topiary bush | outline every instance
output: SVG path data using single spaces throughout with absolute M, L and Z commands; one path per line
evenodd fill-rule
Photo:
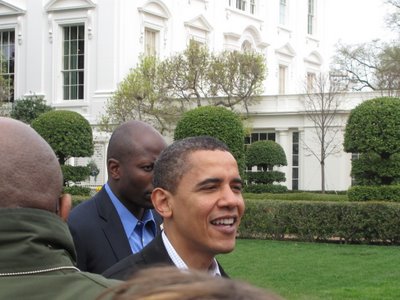
M 44 113 L 32 122 L 32 127 L 47 141 L 54 151 L 57 156 L 64 172 L 64 185 L 68 185 L 68 181 L 79 181 L 83 179 L 76 180 L 79 174 L 89 174 L 89 167 L 78 167 L 76 172 L 72 172 L 70 168 L 76 168 L 71 166 L 67 167 L 63 167 L 68 159 L 72 157 L 87 157 L 92 155 L 94 151 L 92 129 L 88 121 L 83 116 L 76 112 L 70 111 L 59 110 Z M 82 170 L 82 168 L 87 168 L 87 172 Z
M 393 170 L 398 170 L 397 165 L 397 159 L 393 159 L 393 155 L 400 153 L 400 99 L 387 97 L 382 97 L 369 100 L 362 103 L 352 110 L 348 119 L 344 137 L 344 150 L 348 152 L 365 154 L 362 160 L 354 164 L 356 168 L 354 172 L 356 181 L 363 182 L 364 177 L 367 181 L 371 175 L 377 184 L 389 185 L 399 180 L 399 174 L 388 174 Z
M 76 112 L 61 110 L 47 112 L 41 115 L 35 120 L 33 121 L 32 126 L 50 145 L 56 154 L 61 164 L 64 164 L 66 160 L 72 157 L 87 157 L 92 155 L 94 150 L 93 145 L 93 140 L 92 129 L 88 121 L 83 116 Z
M 247 176 L 249 183 L 249 187 L 253 184 L 265 184 L 270 186 L 265 188 L 268 192 L 271 190 L 271 186 L 276 182 L 282 182 L 286 180 L 284 173 L 273 169 L 274 167 L 287 165 L 286 155 L 282 147 L 278 143 L 268 140 L 270 141 L 257 141 L 248 146 L 246 154 L 246 164 L 248 168 L 257 167 L 257 171 L 247 171 Z M 273 188 L 282 193 L 285 189 Z M 254 188 L 255 190 L 259 190 L 261 188 Z
M 179 140 L 187 137 L 207 135 L 219 139 L 227 145 L 238 163 L 240 172 L 242 173 L 244 168 L 244 143 L 245 131 L 242 121 L 238 115 L 226 108 L 213 106 L 202 106 L 186 112 L 178 122 L 174 134 L 174 140 Z

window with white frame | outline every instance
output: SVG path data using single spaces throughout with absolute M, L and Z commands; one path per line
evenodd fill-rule
M 255 0 L 250 0 L 250 13 L 254 15 L 255 13 L 255 5 L 256 7 L 255 3 Z
M 244 0 L 236 0 L 236 8 L 243 11 L 246 11 L 246 2 L 248 1 Z
M 286 25 L 287 19 L 287 0 L 280 0 L 279 18 L 279 24 L 282 25 Z
M 85 54 L 85 25 L 64 25 L 63 28 L 63 65 L 62 69 L 63 79 L 63 100 L 84 100 L 84 76 Z
M 278 91 L 281 95 L 286 93 L 286 83 L 287 71 L 288 67 L 285 65 L 279 65 L 279 84 Z
M 308 13 L 307 28 L 307 32 L 310 36 L 311 35 L 314 33 L 314 27 L 315 7 L 314 0 L 308 0 Z
M 157 56 L 158 54 L 158 46 L 159 32 L 155 30 L 147 28 L 145 28 L 144 43 L 144 48 L 145 46 L 144 53 L 147 56 Z
M 306 83 L 307 81 L 307 92 L 312 92 L 316 89 L 314 88 L 316 81 L 316 74 L 313 72 L 307 72 Z
M 7 102 L 14 102 L 14 95 L 15 57 L 15 30 L 0 30 L 0 64 L 1 68 L 0 70 L 1 80 L 1 84 L 0 101 Z

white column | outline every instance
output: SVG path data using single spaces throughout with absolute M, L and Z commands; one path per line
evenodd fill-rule
M 283 149 L 286 155 L 287 163 L 288 161 L 288 166 L 282 166 L 278 168 L 278 170 L 285 173 L 286 181 L 281 183 L 287 186 L 289 188 L 291 188 L 291 172 L 289 172 L 290 168 L 289 167 L 291 164 L 291 148 L 289 143 L 288 132 L 289 134 L 288 128 L 276 128 L 277 137 L 277 141 L 276 141 Z

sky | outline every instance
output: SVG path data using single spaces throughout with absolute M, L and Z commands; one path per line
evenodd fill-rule
M 334 45 L 339 39 L 345 43 L 357 43 L 366 42 L 376 38 L 390 39 L 393 35 L 389 30 L 385 28 L 384 17 L 387 12 L 388 12 L 389 6 L 384 4 L 384 0 L 323 0 L 327 2 L 328 8 L 327 20 L 328 22 L 328 40 L 331 45 Z

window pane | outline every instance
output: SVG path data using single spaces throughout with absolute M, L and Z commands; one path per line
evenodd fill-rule
M 299 159 L 298 155 L 293 155 L 293 160 L 292 165 L 294 166 L 298 166 L 299 164 Z
M 293 132 L 292 139 L 293 137 L 293 143 L 298 143 L 299 141 L 299 133 L 297 132 Z
M 293 147 L 292 151 L 293 149 L 293 154 L 298 154 L 299 152 L 299 146 L 296 142 L 294 145 L 293 143 L 292 149 Z
M 82 71 L 81 70 L 78 74 L 79 79 L 78 81 L 79 85 L 83 85 L 84 83 L 84 72 Z
M 79 55 L 78 58 L 78 69 L 83 69 L 84 67 L 84 57 L 83 55 Z
M 69 73 L 70 72 L 64 72 L 63 77 L 64 75 L 64 84 L 65 86 L 70 84 Z
M 252 133 L 251 135 L 252 143 L 253 143 L 259 140 L 259 134 L 257 133 Z
M 246 145 L 251 143 L 250 137 L 248 136 L 247 135 L 244 139 L 244 144 L 246 144 Z
M 71 85 L 77 85 L 78 82 L 77 77 L 77 72 L 71 72 Z
M 78 95 L 78 99 L 84 99 L 84 94 L 83 96 L 84 92 L 84 88 L 81 84 L 79 87 L 78 85 L 78 90 L 79 88 L 78 93 L 79 93 Z
M 267 133 L 260 133 L 260 140 L 267 140 Z
M 292 171 L 292 178 L 297 179 L 298 177 L 298 168 L 293 168 Z
M 84 54 L 84 41 L 82 40 L 78 42 L 78 54 Z
M 77 99 L 77 86 L 71 86 L 71 98 L 69 99 Z
M 69 96 L 69 87 L 68 86 L 64 86 L 63 91 L 64 89 L 64 99 L 70 99 Z
M 78 35 L 79 40 L 84 40 L 84 26 L 79 26 L 79 37 Z
M 71 40 L 76 40 L 77 38 L 77 31 L 78 31 L 76 26 L 72 26 L 71 29 Z
M 276 139 L 276 134 L 274 133 L 268 133 L 268 140 L 270 140 L 275 141 Z

